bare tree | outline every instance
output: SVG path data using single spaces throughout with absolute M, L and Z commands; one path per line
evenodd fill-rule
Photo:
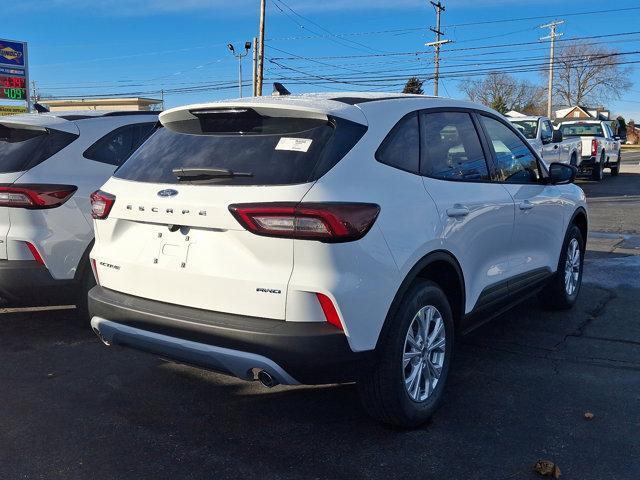
M 510 110 L 514 110 L 529 114 L 544 114 L 544 89 L 525 80 L 522 80 L 508 74 L 499 72 L 491 72 L 481 79 L 467 79 L 459 84 L 459 89 L 464 92 L 471 101 L 483 104 L 504 113 Z
M 555 59 L 555 69 L 554 94 L 556 103 L 567 106 L 588 104 L 593 105 L 601 105 L 613 100 L 619 99 L 632 85 L 630 78 L 631 68 L 622 64 L 624 56 L 613 50 L 583 42 L 576 42 L 567 45 L 560 50 Z

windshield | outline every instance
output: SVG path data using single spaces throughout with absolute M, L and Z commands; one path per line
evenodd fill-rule
M 124 164 L 115 174 L 116 178 L 153 183 L 188 183 L 190 178 L 180 178 L 174 173 L 173 169 L 193 169 L 224 170 L 231 174 L 208 179 L 207 184 L 224 185 L 279 185 L 304 183 L 318 179 L 338 162 L 357 142 L 366 130 L 365 126 L 342 119 L 316 120 L 278 117 L 272 122 L 262 118 L 258 128 L 253 117 L 247 124 L 243 124 L 243 119 L 236 119 L 231 122 L 206 121 L 200 118 L 203 134 L 181 133 L 166 127 L 159 128 Z M 253 134 L 258 130 L 265 133 Z M 221 131 L 225 133 L 207 133 Z
M 512 121 L 512 123 L 516 128 L 521 133 L 528 139 L 537 139 L 538 120 L 520 120 L 518 121 Z
M 573 136 L 587 136 L 604 137 L 604 133 L 601 124 L 575 123 L 577 124 L 563 124 L 559 127 L 564 137 Z
M 0 125 L 0 173 L 11 173 L 25 171 L 37 165 L 71 143 L 77 136 L 73 134 L 52 130 L 36 130 L 11 127 Z

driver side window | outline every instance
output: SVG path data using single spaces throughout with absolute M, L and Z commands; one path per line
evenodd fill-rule
M 539 183 L 542 177 L 540 171 L 536 158 L 532 152 L 514 132 L 502 123 L 492 118 L 481 115 L 480 119 L 488 135 L 493 150 L 495 154 L 495 160 L 498 180 L 509 183 Z
M 546 143 L 551 142 L 553 137 L 553 131 L 550 122 L 544 120 L 541 124 L 541 140 Z

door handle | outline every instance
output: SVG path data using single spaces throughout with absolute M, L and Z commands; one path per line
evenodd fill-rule
M 449 217 L 458 218 L 464 217 L 468 215 L 470 212 L 469 208 L 460 204 L 453 204 L 455 205 L 451 208 L 447 209 L 446 212 Z
M 556 144 L 554 147 L 554 149 L 558 149 L 560 147 Z
M 523 211 L 531 210 L 534 206 L 529 200 L 525 200 L 519 204 L 519 209 Z

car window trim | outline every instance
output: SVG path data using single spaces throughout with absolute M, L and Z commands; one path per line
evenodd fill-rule
M 469 183 L 494 183 L 493 180 L 495 173 L 493 170 L 493 165 L 489 160 L 486 141 L 479 129 L 479 125 L 474 117 L 475 110 L 462 107 L 434 107 L 432 108 L 426 108 L 418 110 L 418 114 L 419 126 L 420 124 L 420 114 L 423 113 L 427 114 L 432 113 L 464 113 L 468 114 L 473 124 L 484 155 L 485 163 L 490 177 L 486 180 L 471 180 L 465 179 L 443 178 L 431 176 L 423 173 L 422 166 L 422 152 L 420 149 L 420 160 L 419 164 L 420 168 L 420 176 L 442 181 Z M 420 129 L 420 148 L 422 148 L 422 132 Z
M 544 185 L 548 183 L 549 173 L 544 163 L 524 136 L 507 121 L 503 120 L 498 116 L 489 112 L 481 110 L 477 110 L 475 111 L 478 116 L 478 121 L 485 137 L 491 156 L 491 162 L 493 166 L 493 180 L 495 183 L 509 185 Z M 510 182 L 499 179 L 497 172 L 497 163 L 495 151 L 490 141 L 490 137 L 485 127 L 482 123 L 480 116 L 491 118 L 506 126 L 510 130 L 515 133 L 517 137 L 521 139 L 526 147 L 535 158 L 539 171 L 542 180 L 536 183 L 526 182 Z

